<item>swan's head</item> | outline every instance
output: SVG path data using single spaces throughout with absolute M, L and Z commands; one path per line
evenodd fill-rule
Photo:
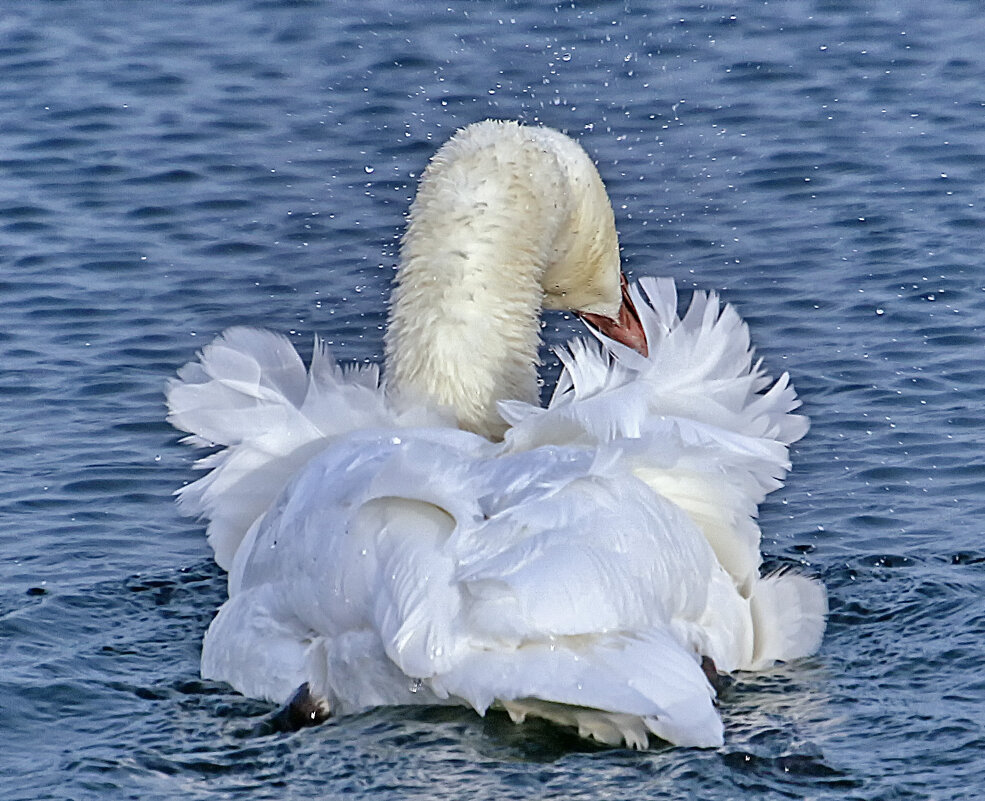
M 541 281 L 544 308 L 573 311 L 588 324 L 610 337 L 645 355 L 648 351 L 645 334 L 629 293 L 627 281 L 621 271 L 618 240 L 611 203 L 594 163 L 579 145 L 561 133 L 548 128 L 525 129 L 552 152 L 563 166 L 567 179 L 564 195 L 568 201 L 568 213 L 561 223 Z

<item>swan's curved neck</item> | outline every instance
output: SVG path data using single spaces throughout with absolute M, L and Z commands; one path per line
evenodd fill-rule
M 495 408 L 498 400 L 515 399 L 536 403 L 540 315 L 545 297 L 545 279 L 559 259 L 570 258 L 573 218 L 580 202 L 574 185 L 584 167 L 571 153 L 580 154 L 601 187 L 590 161 L 572 141 L 552 131 L 489 123 L 466 129 L 440 149 L 422 178 L 402 244 L 385 342 L 387 388 L 392 398 L 449 406 L 460 426 L 492 438 L 500 438 L 506 427 Z M 604 201 L 611 222 L 611 207 Z

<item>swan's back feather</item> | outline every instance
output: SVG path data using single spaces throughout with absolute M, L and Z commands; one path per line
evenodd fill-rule
M 647 731 L 695 746 L 720 743 L 722 727 L 712 704 L 713 694 L 695 656 L 704 647 L 711 576 L 721 572 L 712 552 L 684 515 L 624 471 L 602 476 L 590 454 L 574 449 L 500 457 L 492 444 L 465 432 L 410 428 L 397 437 L 371 430 L 332 444 L 308 462 L 243 542 L 230 574 L 230 598 L 206 637 L 203 671 L 279 702 L 288 690 L 283 676 L 304 675 L 333 703 L 352 710 L 353 696 L 338 692 L 339 648 L 348 648 L 347 632 L 371 631 L 378 651 L 406 677 L 384 702 L 406 703 L 458 698 L 482 712 L 494 703 L 545 703 L 559 721 L 558 705 L 585 707 L 572 720 L 607 742 L 612 730 L 629 732 L 629 742 L 645 743 Z M 278 668 L 267 684 L 243 660 L 245 647 L 265 669 Z M 285 624 L 307 648 L 282 647 Z

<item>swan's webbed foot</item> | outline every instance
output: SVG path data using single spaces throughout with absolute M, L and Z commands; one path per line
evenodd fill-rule
M 732 682 L 732 678 L 727 674 L 718 672 L 714 662 L 712 658 L 708 656 L 701 656 L 701 668 L 710 684 L 715 691 L 716 695 L 715 702 L 717 706 L 718 699 L 727 688 L 731 686 Z
M 330 708 L 326 699 L 313 695 L 310 690 L 309 685 L 306 681 L 299 686 L 285 704 L 272 714 L 265 722 L 265 728 L 277 732 L 287 732 L 296 731 L 304 727 L 318 725 L 326 720 L 330 715 Z

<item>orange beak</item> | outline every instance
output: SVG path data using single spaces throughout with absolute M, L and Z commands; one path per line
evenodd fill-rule
M 621 279 L 622 302 L 615 318 L 609 318 L 598 314 L 577 312 L 578 316 L 587 324 L 596 329 L 606 336 L 638 352 L 644 356 L 648 356 L 648 346 L 643 328 L 639 316 L 629 293 L 629 286 L 626 277 L 622 274 Z

